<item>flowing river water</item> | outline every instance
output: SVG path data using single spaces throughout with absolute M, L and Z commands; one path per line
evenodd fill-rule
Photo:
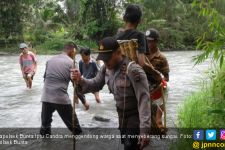
M 38 69 L 33 81 L 33 86 L 31 90 L 27 89 L 24 81 L 22 77 L 18 60 L 18 56 L 0 56 L 0 93 L 0 128 L 39 128 L 41 124 L 41 104 L 40 100 L 43 86 L 43 73 L 44 75 L 46 61 L 52 57 L 51 55 L 37 55 L 38 63 Z M 176 127 L 177 119 L 177 114 L 179 106 L 184 101 L 184 97 L 197 90 L 201 81 L 205 80 L 205 72 L 209 66 L 209 61 L 205 62 L 199 65 L 194 66 L 193 56 L 194 56 L 199 52 L 193 51 L 176 51 L 172 52 L 164 52 L 168 60 L 170 67 L 170 72 L 169 93 L 166 107 L 167 109 L 167 127 Z M 103 90 L 100 91 L 101 104 L 96 103 L 95 99 L 93 94 L 86 94 L 86 97 L 90 105 L 90 109 L 86 112 L 81 103 L 77 104 L 76 111 L 79 120 L 82 127 L 93 128 L 117 128 L 118 124 L 118 118 L 113 97 L 109 92 L 107 86 L 104 86 Z M 53 120 L 52 127 L 59 128 L 64 128 L 66 127 L 56 111 L 53 116 Z M 100 122 L 92 118 L 95 116 L 99 116 L 111 120 L 108 122 Z M 71 100 L 73 91 L 72 84 L 69 85 L 69 93 Z M 81 59 L 79 55 L 76 56 L 77 62 Z

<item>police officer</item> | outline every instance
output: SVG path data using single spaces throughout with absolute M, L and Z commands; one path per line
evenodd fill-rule
M 148 83 L 146 75 L 142 68 L 134 62 L 132 62 L 125 57 L 122 56 L 118 43 L 115 39 L 111 37 L 107 37 L 100 41 L 98 60 L 103 60 L 104 64 L 95 78 L 91 79 L 85 79 L 81 77 L 79 70 L 71 69 L 71 78 L 75 81 L 80 85 L 82 93 L 95 92 L 101 90 L 106 83 L 110 91 L 114 96 L 116 103 L 117 110 L 119 118 L 119 128 L 122 135 L 125 135 L 126 139 L 121 139 L 125 150 L 136 150 L 142 149 L 149 144 L 149 138 L 147 138 L 147 134 L 149 136 L 151 119 L 149 93 Z M 130 138 L 126 135 L 140 135 L 140 138 Z
M 64 47 L 63 52 L 60 54 L 53 57 L 49 60 L 48 60 L 46 64 L 46 68 L 44 76 L 44 82 L 43 93 L 41 98 L 42 104 L 41 121 L 41 125 L 40 134 L 43 135 L 51 134 L 51 130 L 52 116 L 55 111 L 57 111 L 64 122 L 70 131 L 73 131 L 72 118 L 72 110 L 73 110 L 69 96 L 67 90 L 68 90 L 69 82 L 71 81 L 70 74 L 70 70 L 73 66 L 73 58 L 74 58 L 77 47 L 73 42 L 69 42 L 64 45 Z M 78 120 L 76 114 L 75 116 L 75 134 L 80 134 L 82 131 Z
M 154 69 L 158 71 L 163 76 L 162 83 L 164 83 L 164 87 L 166 87 L 166 85 L 165 83 L 169 81 L 169 65 L 167 60 L 165 56 L 163 55 L 158 47 L 159 37 L 159 33 L 155 28 L 151 28 L 146 31 L 146 35 L 149 52 L 148 55 L 146 55 L 151 64 L 153 65 Z M 158 127 L 163 134 L 165 131 L 164 126 L 166 126 L 162 124 L 162 115 L 165 109 L 165 105 L 163 105 L 163 98 L 164 100 L 163 94 L 157 96 L 158 90 L 160 90 L 160 88 L 159 87 L 163 85 L 159 83 L 153 78 L 153 76 L 147 74 L 148 81 L 150 82 L 151 86 L 152 89 L 150 89 L 151 93 L 151 100 L 153 100 L 153 104 L 159 105 L 158 106 L 156 113 L 155 119 L 157 127 Z
M 155 28 L 151 28 L 146 31 L 146 36 L 148 47 L 148 56 L 147 54 L 148 59 L 155 69 L 160 72 L 163 76 L 164 80 L 169 81 L 169 65 L 167 60 L 165 56 L 160 50 L 158 46 L 159 38 L 160 35 L 159 34 L 158 30 L 155 29 Z

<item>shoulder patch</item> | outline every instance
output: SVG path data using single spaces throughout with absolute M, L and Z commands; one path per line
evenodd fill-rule
M 139 69 L 134 69 L 136 70 L 132 70 L 131 73 L 131 74 L 136 82 L 140 81 L 141 78 L 139 77 L 141 76 L 139 71 L 137 70 Z
M 130 62 L 128 65 L 127 70 L 127 75 L 129 72 L 130 75 L 134 80 L 135 81 L 137 82 L 141 80 L 141 70 L 140 72 L 141 67 L 133 61 L 134 62 Z

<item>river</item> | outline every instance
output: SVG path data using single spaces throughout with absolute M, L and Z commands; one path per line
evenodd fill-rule
M 41 104 L 40 100 L 43 86 L 43 77 L 46 61 L 53 56 L 48 55 L 37 55 L 38 63 L 38 69 L 33 81 L 33 86 L 31 90 L 27 89 L 21 74 L 20 67 L 18 61 L 18 56 L 0 56 L 0 65 L 1 63 L 0 72 L 0 89 L 1 93 L 0 98 L 0 128 L 16 128 L 14 127 L 23 128 L 39 128 L 41 124 Z M 194 66 L 193 57 L 198 53 L 195 51 L 176 51 L 172 52 L 164 52 L 168 60 L 170 67 L 170 71 L 169 94 L 167 102 L 167 127 L 176 127 L 177 119 L 177 111 L 180 105 L 184 101 L 184 97 L 197 90 L 201 81 L 205 80 L 205 70 L 207 70 L 209 66 L 209 61 L 205 62 L 199 65 Z M 81 126 L 91 128 L 101 127 L 114 128 L 118 126 L 117 114 L 115 107 L 115 102 L 112 95 L 109 92 L 107 86 L 104 86 L 103 90 L 100 91 L 100 97 L 102 102 L 100 104 L 96 103 L 95 99 L 93 94 L 86 94 L 86 97 L 90 105 L 90 109 L 86 112 L 81 102 L 77 105 L 76 110 Z M 65 126 L 58 114 L 55 112 L 53 116 L 53 120 L 52 127 L 65 127 Z M 94 116 L 99 116 L 105 118 L 109 118 L 110 122 L 100 122 L 93 119 Z M 70 99 L 72 97 L 72 86 L 70 83 L 69 90 Z M 81 60 L 79 55 L 76 57 L 77 61 Z

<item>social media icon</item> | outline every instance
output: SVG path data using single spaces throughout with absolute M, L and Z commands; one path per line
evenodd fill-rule
M 216 140 L 216 130 L 206 130 L 206 140 Z
M 225 130 L 220 130 L 220 140 L 225 140 Z
M 194 134 L 193 132 L 194 136 L 193 134 L 194 140 L 203 140 L 204 138 L 204 131 L 202 130 L 194 130 Z

